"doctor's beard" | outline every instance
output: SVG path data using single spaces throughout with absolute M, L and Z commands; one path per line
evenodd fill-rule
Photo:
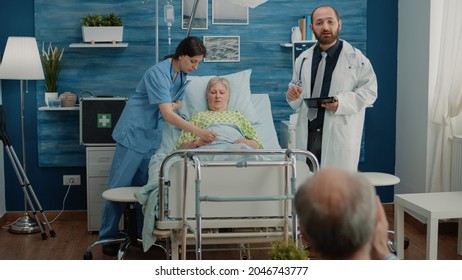
M 338 39 L 339 30 L 338 28 L 335 30 L 330 32 L 330 36 L 328 37 L 321 37 L 322 31 L 319 33 L 313 30 L 315 36 L 318 41 L 321 45 L 328 45 L 334 42 Z

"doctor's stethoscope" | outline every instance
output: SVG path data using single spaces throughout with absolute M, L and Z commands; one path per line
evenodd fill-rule
M 301 62 L 299 71 L 298 80 L 295 82 L 293 83 L 297 86 L 302 87 L 302 82 L 301 78 L 303 66 L 305 62 L 306 58 L 307 57 L 304 57 Z M 354 66 L 349 66 L 348 69 L 350 69 L 354 68 Z M 361 66 L 364 66 L 364 62 L 361 62 Z

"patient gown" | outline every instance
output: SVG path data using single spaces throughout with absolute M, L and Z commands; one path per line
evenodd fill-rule
M 244 137 L 258 142 L 260 149 L 264 148 L 259 139 L 257 132 L 244 115 L 238 111 L 212 111 L 209 110 L 197 113 L 191 117 L 189 122 L 197 126 L 202 128 L 216 131 L 217 130 L 223 130 L 223 126 L 229 126 L 232 128 L 224 132 L 218 133 L 218 138 L 215 144 L 224 143 L 232 144 L 236 139 Z M 175 147 L 176 150 L 185 142 L 193 140 L 197 138 L 197 136 L 187 131 L 182 131 L 179 139 Z

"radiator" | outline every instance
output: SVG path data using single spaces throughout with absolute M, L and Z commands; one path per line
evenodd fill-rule
M 452 152 L 451 173 L 451 191 L 462 191 L 462 136 L 460 135 L 458 136 L 454 136 L 452 142 Z

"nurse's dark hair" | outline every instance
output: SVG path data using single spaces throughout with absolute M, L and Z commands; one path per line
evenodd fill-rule
M 314 9 L 311 14 L 311 24 L 313 24 L 313 16 L 316 10 L 320 8 L 329 8 L 333 10 L 336 16 L 337 20 L 340 20 L 340 17 L 338 12 L 334 7 L 327 5 L 321 5 L 323 6 L 319 6 Z
M 182 55 L 186 55 L 190 57 L 195 57 L 193 56 L 201 55 L 206 56 L 206 48 L 202 41 L 197 37 L 193 36 L 189 36 L 182 40 L 178 45 L 174 54 L 168 55 L 164 58 L 170 58 L 177 59 Z

